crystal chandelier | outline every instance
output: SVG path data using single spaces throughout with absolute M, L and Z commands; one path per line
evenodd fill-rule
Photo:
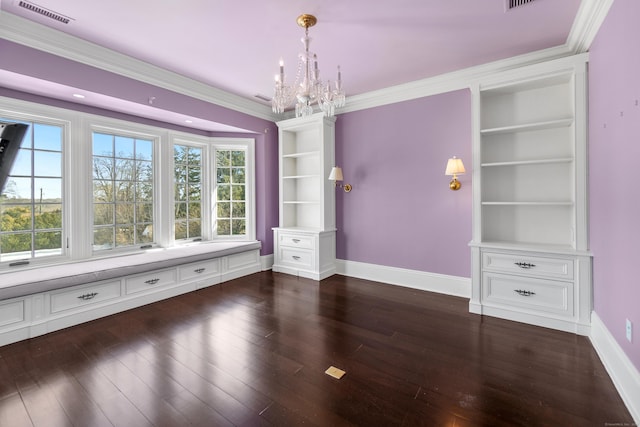
M 326 116 L 334 116 L 336 108 L 344 107 L 346 99 L 342 85 L 340 68 L 338 65 L 337 79 L 333 87 L 330 80 L 324 83 L 320 80 L 317 55 L 309 51 L 309 45 L 311 40 L 308 35 L 309 28 L 317 23 L 316 17 L 309 14 L 302 14 L 297 19 L 297 24 L 305 29 L 305 36 L 301 40 L 304 45 L 304 52 L 299 54 L 297 75 L 294 83 L 291 87 L 285 83 L 284 64 L 281 58 L 279 65 L 279 73 L 275 78 L 275 88 L 272 103 L 273 112 L 280 114 L 284 112 L 286 108 L 295 102 L 295 111 L 296 117 L 305 117 L 313 114 L 313 104 L 317 103 Z

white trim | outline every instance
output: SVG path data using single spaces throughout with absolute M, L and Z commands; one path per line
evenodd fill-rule
M 577 15 L 575 19 L 567 40 L 567 44 L 572 52 L 578 54 L 588 51 L 595 37 L 606 17 L 612 5 L 614 0 L 583 0 L 580 5 Z
M 256 210 L 255 159 L 255 138 L 222 137 L 210 137 L 211 149 L 209 155 L 209 172 L 211 173 L 210 182 L 211 187 L 209 191 L 213 198 L 211 202 L 212 206 L 215 206 L 216 172 L 217 165 L 215 159 L 217 150 L 243 150 L 246 154 L 246 159 L 245 168 L 246 172 L 245 181 L 245 196 L 246 234 L 242 236 L 218 237 L 213 230 L 210 239 L 214 241 L 255 240 L 257 232 L 256 228 L 257 220 Z M 215 219 L 215 215 L 212 213 L 211 220 L 212 230 L 214 229 Z
M 274 114 L 269 107 L 246 98 L 226 92 L 208 85 L 91 43 L 24 19 L 4 11 L 0 16 L 0 37 L 18 43 L 143 82 L 170 90 L 217 105 L 274 122 L 283 118 Z M 340 114 L 429 96 L 452 91 L 469 88 L 469 83 L 495 73 L 586 52 L 610 9 L 614 0 L 583 0 L 579 9 L 566 43 L 562 45 L 439 75 L 420 80 L 348 97 L 346 106 L 340 110 Z M 284 116 L 290 117 L 291 111 Z
M 340 109 L 340 113 L 350 112 L 434 95 L 469 88 L 470 82 L 497 73 L 524 66 L 569 56 L 573 54 L 566 45 L 509 58 L 440 75 L 379 90 L 348 97 L 346 106 Z
M 633 364 L 602 321 L 596 313 L 592 311 L 591 320 L 591 333 L 589 337 L 592 343 L 621 397 L 634 420 L 636 425 L 640 425 L 640 373 Z
M 387 266 L 338 259 L 336 262 L 336 273 L 347 276 L 374 281 L 416 289 L 467 298 L 471 296 L 471 278 L 439 274 Z
M 264 255 L 260 257 L 261 271 L 264 271 L 271 270 L 274 263 L 274 254 L 267 254 L 269 255 Z
M 92 169 L 92 155 L 91 132 L 96 131 L 148 138 L 154 140 L 154 224 L 157 228 L 155 243 L 163 247 L 171 247 L 197 243 L 175 242 L 173 232 L 173 141 L 187 141 L 206 147 L 207 153 L 203 160 L 203 175 L 206 182 L 211 182 L 211 163 L 208 159 L 210 153 L 218 146 L 241 148 L 247 152 L 246 196 L 247 200 L 247 235 L 234 241 L 252 241 L 256 240 L 255 163 L 255 138 L 245 137 L 207 137 L 176 131 L 170 131 L 159 127 L 55 107 L 0 96 L 0 115 L 12 119 L 34 121 L 59 125 L 65 128 L 65 160 L 64 178 L 65 220 L 63 235 L 69 238 L 66 254 L 60 257 L 43 257 L 31 259 L 30 266 L 58 264 L 69 260 L 82 261 L 138 253 L 139 247 L 129 246 L 122 250 L 92 251 L 92 200 L 91 195 Z M 214 239 L 210 235 L 203 235 L 203 244 L 209 241 L 228 242 L 233 239 Z M 7 263 L 0 263 L 0 272 L 9 268 Z M 203 184 L 203 191 L 208 191 Z
M 33 22 L 7 12 L 0 13 L 0 38 L 27 46 L 87 65 L 91 66 L 198 99 L 256 117 L 272 121 L 277 120 L 270 107 L 248 99 L 219 89 L 117 52 Z

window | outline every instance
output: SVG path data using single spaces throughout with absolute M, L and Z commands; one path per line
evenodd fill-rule
M 0 196 L 0 262 L 12 261 L 59 255 L 63 254 L 63 205 L 62 200 L 63 178 L 63 126 L 34 122 L 21 122 L 29 125 L 15 162 L 9 174 L 5 187 Z M 6 123 L 12 120 L 0 119 Z
M 93 249 L 100 250 L 154 243 L 153 230 L 153 140 L 143 139 L 108 133 L 92 132 L 93 158 Z
M 247 217 L 246 212 L 246 151 L 239 149 L 215 149 L 216 169 L 216 218 L 215 235 L 220 236 L 244 236 L 246 232 Z
M 255 142 L 254 138 L 214 137 L 171 131 L 161 128 L 0 97 L 0 121 L 26 123 L 29 127 L 0 198 L 0 273 L 6 269 L 19 269 L 24 259 L 32 265 L 52 264 L 140 252 L 150 246 L 170 247 L 197 241 L 256 240 L 256 230 L 254 190 Z
M 191 239 L 202 239 L 202 148 L 182 145 L 174 145 L 174 180 L 175 184 L 174 191 L 174 238 L 178 240 Z

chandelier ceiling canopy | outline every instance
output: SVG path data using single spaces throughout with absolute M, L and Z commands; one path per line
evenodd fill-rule
M 298 67 L 294 84 L 288 86 L 285 82 L 284 61 L 280 59 L 279 72 L 275 78 L 274 96 L 272 102 L 273 111 L 279 114 L 283 113 L 287 108 L 295 103 L 295 111 L 296 117 L 305 117 L 313 114 L 313 105 L 317 104 L 327 117 L 335 115 L 335 109 L 345 106 L 346 98 L 342 85 L 340 65 L 337 69 L 337 78 L 333 85 L 330 80 L 323 82 L 320 78 L 317 55 L 309 51 L 310 38 L 308 29 L 317 23 L 317 18 L 309 13 L 298 16 L 296 23 L 305 30 L 305 35 L 301 40 L 304 46 L 304 51 L 298 55 Z

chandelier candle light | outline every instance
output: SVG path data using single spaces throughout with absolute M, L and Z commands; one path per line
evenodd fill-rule
M 302 14 L 297 19 L 297 24 L 305 29 L 305 35 L 301 40 L 304 45 L 304 52 L 299 54 L 298 70 L 294 84 L 290 86 L 285 83 L 284 64 L 281 58 L 279 65 L 279 74 L 275 76 L 275 89 L 272 104 L 273 113 L 282 114 L 287 107 L 295 103 L 295 111 L 296 117 L 305 117 L 313 114 L 313 104 L 317 103 L 326 116 L 334 116 L 336 108 L 344 107 L 346 99 L 342 85 L 340 68 L 338 65 L 337 79 L 333 88 L 330 80 L 324 83 L 320 80 L 320 72 L 318 66 L 317 55 L 309 51 L 309 46 L 311 39 L 308 35 L 309 29 L 317 23 L 316 17 L 309 14 Z

